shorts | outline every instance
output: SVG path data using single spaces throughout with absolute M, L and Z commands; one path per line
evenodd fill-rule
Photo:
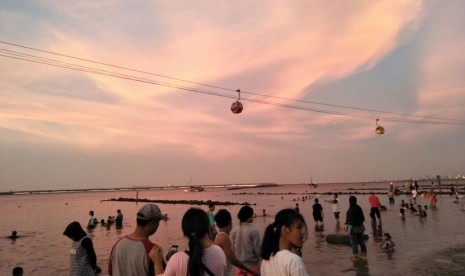
M 340 212 L 334 212 L 335 219 L 339 219 Z
M 314 213 L 313 216 L 315 222 L 319 221 L 323 222 L 323 218 L 321 214 L 322 213 Z
M 375 214 L 376 216 L 379 220 L 380 216 L 380 212 L 379 208 L 371 208 L 370 215 L 370 217 L 374 220 L 375 218 Z

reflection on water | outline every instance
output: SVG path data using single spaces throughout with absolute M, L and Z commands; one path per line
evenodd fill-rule
M 338 221 L 337 219 L 335 226 L 335 232 L 336 234 L 340 232 L 341 228 L 339 219 Z
M 368 262 L 364 261 L 356 261 L 358 262 L 353 262 L 355 270 L 356 270 L 356 274 L 354 275 L 361 276 L 370 275 L 369 272 Z
M 312 200 L 302 201 L 304 191 L 321 192 L 340 187 L 319 185 L 317 189 L 309 189 L 304 185 L 293 185 L 266 188 L 229 191 L 222 189 L 211 189 L 206 192 L 196 193 L 187 193 L 175 190 L 151 191 L 139 191 L 139 198 L 164 199 L 186 199 L 213 200 L 254 203 L 253 207 L 258 216 L 253 223 L 262 234 L 268 224 L 272 223 L 274 215 L 282 208 L 294 208 L 298 196 L 300 211 L 306 219 L 309 231 L 308 238 L 302 249 L 303 259 L 311 275 L 408 275 L 419 262 L 423 263 L 431 258 L 437 258 L 434 252 L 465 243 L 465 212 L 460 209 L 460 204 L 454 204 L 452 196 L 444 195 L 438 197 L 438 210 L 428 210 L 427 218 L 420 218 L 407 211 L 403 221 L 399 216 L 400 199 L 409 200 L 406 195 L 398 195 L 394 204 L 389 204 L 387 196 L 379 195 L 382 204 L 387 206 L 387 210 L 381 212 L 383 226 L 371 225 L 367 195 L 357 195 L 359 204 L 363 208 L 366 218 L 368 258 L 367 262 L 352 262 L 350 246 L 329 244 L 325 242 L 325 235 L 344 232 L 343 225 L 348 204 L 348 195 L 339 195 L 342 221 L 338 224 L 333 216 L 331 204 L 322 203 L 324 215 L 324 229 L 315 229 L 312 214 Z M 68 253 L 72 242 L 61 234 L 68 223 L 77 219 L 85 226 L 89 210 L 94 210 L 96 216 L 99 220 L 115 214 L 117 209 L 122 209 L 124 216 L 123 229 L 108 228 L 99 226 L 88 234 L 93 240 L 99 264 L 106 276 L 108 260 L 112 246 L 121 237 L 132 232 L 135 226 L 135 214 L 142 205 L 131 202 L 104 202 L 100 200 L 121 197 L 135 197 L 135 191 L 113 192 L 0 196 L 2 214 L 0 228 L 0 236 L 6 237 L 15 229 L 22 237 L 15 241 L 4 238 L 0 239 L 0 275 L 9 275 L 13 266 L 22 266 L 28 275 L 66 275 L 69 267 Z M 161 223 L 158 232 L 150 239 L 160 245 L 166 251 L 171 244 L 180 244 L 180 250 L 184 250 L 187 244 L 182 236 L 180 220 L 183 214 L 190 206 L 178 204 L 160 204 L 161 211 L 168 214 L 170 219 Z M 395 251 L 385 252 L 378 247 L 385 232 L 389 232 L 396 244 Z M 224 208 L 228 209 L 235 219 L 240 206 L 217 206 L 217 210 Z M 425 205 L 429 204 L 426 198 L 418 198 L 419 204 Z M 329 195 L 320 195 L 320 202 L 333 197 Z M 262 215 L 262 209 L 266 210 L 266 216 Z M 232 222 L 237 225 L 238 219 Z M 207 206 L 200 206 L 206 210 Z
M 377 224 L 377 223 L 373 221 L 369 224 L 371 224 L 371 232 L 373 239 L 374 242 L 379 243 L 383 240 L 383 229 L 381 224 Z

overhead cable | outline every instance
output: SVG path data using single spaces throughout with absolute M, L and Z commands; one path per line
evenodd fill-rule
M 276 102 L 264 99 L 256 99 L 248 97 L 243 97 L 242 100 L 252 102 L 283 107 L 322 113 L 365 119 L 373 119 L 380 118 L 385 121 L 412 123 L 452 125 L 464 125 L 465 121 L 461 120 L 428 116 L 423 116 L 408 114 L 383 111 L 371 109 L 358 108 L 339 105 L 320 103 L 308 101 L 273 96 L 248 92 L 240 91 L 244 94 L 276 99 L 312 104 L 316 104 L 340 108 L 352 109 L 355 110 L 373 112 L 398 116 L 419 118 L 423 120 L 415 120 L 407 118 L 385 117 L 348 112 L 344 112 L 310 107 L 305 107 L 286 103 Z M 52 66 L 83 72 L 102 75 L 134 81 L 178 89 L 193 92 L 234 99 L 237 96 L 196 88 L 183 86 L 166 82 L 156 81 L 156 80 L 125 74 L 110 71 L 53 59 L 20 52 L 2 48 L 0 48 L 1 56 L 14 59 Z M 148 72 L 110 64 L 108 64 L 72 56 L 42 50 L 11 43 L 0 41 L 0 43 L 32 50 L 54 55 L 121 69 L 184 82 L 227 91 L 236 92 L 236 90 L 195 82 L 185 80 Z

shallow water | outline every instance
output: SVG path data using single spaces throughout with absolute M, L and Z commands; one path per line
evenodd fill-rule
M 368 258 L 366 263 L 351 261 L 351 250 L 349 246 L 332 245 L 325 242 L 325 235 L 339 231 L 332 213 L 331 204 L 322 202 L 325 215 L 324 231 L 314 231 L 311 211 L 313 200 L 301 201 L 305 192 L 326 192 L 330 190 L 346 190 L 350 187 L 354 188 L 388 188 L 386 183 L 365 185 L 321 185 L 316 189 L 310 189 L 305 185 L 292 185 L 255 189 L 227 190 L 223 188 L 209 189 L 205 192 L 187 193 L 180 190 L 139 191 L 139 198 L 158 199 L 192 199 L 243 202 L 251 202 L 256 213 L 260 215 L 265 208 L 269 216 L 256 218 L 254 224 L 262 234 L 267 225 L 273 221 L 273 215 L 282 208 L 293 207 L 297 201 L 309 227 L 308 239 L 303 248 L 303 259 L 311 275 L 423 275 L 417 268 L 428 262 L 447 262 L 451 260 L 446 256 L 434 253 L 448 248 L 465 244 L 465 211 L 461 211 L 461 205 L 453 203 L 454 198 L 447 195 L 439 195 L 438 210 L 428 210 L 428 217 L 421 219 L 407 212 L 405 222 L 399 218 L 399 207 L 401 199 L 409 200 L 406 195 L 397 196 L 395 204 L 389 205 L 386 195 L 380 195 L 381 203 L 387 206 L 387 210 L 381 213 L 383 221 L 382 231 L 390 233 L 396 243 L 395 252 L 385 253 L 379 249 L 380 237 L 374 236 L 369 219 L 369 210 L 367 195 L 357 195 L 358 201 L 365 213 L 367 233 L 370 237 L 367 242 Z M 67 224 L 77 219 L 85 226 L 89 209 L 94 211 L 99 220 L 115 214 L 117 209 L 121 209 L 124 215 L 124 226 L 121 231 L 113 228 L 98 227 L 89 234 L 93 240 L 99 264 L 106 275 L 109 254 L 114 243 L 121 237 L 132 232 L 135 226 L 135 213 L 145 203 L 104 201 L 100 200 L 121 197 L 135 197 L 135 191 L 124 191 L 120 192 L 99 192 L 0 196 L 0 202 L 2 209 L 0 232 L 5 237 L 15 229 L 21 237 L 15 241 L 4 238 L 0 239 L 0 275 L 9 275 L 14 266 L 23 266 L 27 275 L 68 275 L 68 252 L 72 242 L 62 233 Z M 170 220 L 163 222 L 151 240 L 159 244 L 166 252 L 171 244 L 179 244 L 182 251 L 186 245 L 180 227 L 180 221 L 183 213 L 192 206 L 177 204 L 159 204 L 161 210 L 169 215 Z M 348 206 L 348 195 L 340 195 L 341 215 L 341 229 Z M 226 207 L 235 218 L 240 206 L 217 206 L 217 210 Z M 418 202 L 422 205 L 430 205 L 427 199 L 419 198 Z M 320 195 L 320 200 L 331 199 L 330 195 Z M 234 224 L 238 225 L 238 220 L 234 219 Z M 206 210 L 207 206 L 199 206 Z

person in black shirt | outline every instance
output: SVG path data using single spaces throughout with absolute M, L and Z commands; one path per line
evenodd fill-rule
M 350 196 L 349 201 L 350 206 L 346 214 L 346 223 L 345 229 L 349 232 L 353 255 L 353 260 L 355 261 L 359 259 L 366 259 L 367 250 L 364 239 L 363 235 L 365 228 L 363 224 L 365 220 L 363 211 L 361 207 L 357 203 L 357 198 L 354 196 Z M 358 247 L 360 244 L 361 254 L 362 255 L 358 256 Z

